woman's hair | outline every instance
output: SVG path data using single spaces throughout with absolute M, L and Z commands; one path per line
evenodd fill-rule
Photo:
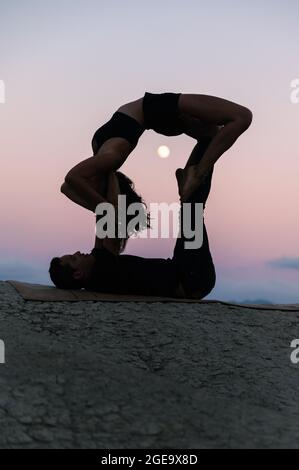
M 129 232 L 127 230 L 127 237 L 122 239 L 120 253 L 124 250 L 128 240 L 131 235 L 136 234 L 146 228 L 150 228 L 150 214 L 147 210 L 147 206 L 141 195 L 137 194 L 133 181 L 127 176 L 120 171 L 116 171 L 116 175 L 117 175 L 121 194 L 126 196 L 126 210 L 130 204 L 135 203 L 139 203 L 143 211 L 140 218 L 142 221 L 142 223 L 137 223 L 134 229 Z M 136 215 L 128 215 L 128 213 L 126 217 L 127 225 Z
M 142 198 L 135 190 L 133 181 L 120 171 L 115 171 L 118 178 L 120 193 L 121 194 L 126 196 L 126 210 L 131 203 L 139 203 L 139 215 L 142 207 L 143 212 L 139 218 L 142 222 L 137 224 L 134 229 L 130 230 L 129 233 L 126 229 L 126 238 L 121 238 L 120 253 L 124 250 L 130 236 L 146 228 L 150 228 L 150 213 L 145 209 L 147 208 L 146 204 Z M 83 288 L 82 281 L 74 279 L 73 275 L 75 270 L 68 265 L 62 265 L 59 257 L 54 257 L 50 263 L 49 274 L 52 281 L 56 287 L 63 289 L 79 289 Z M 135 216 L 135 215 L 127 215 L 126 218 L 127 225 Z

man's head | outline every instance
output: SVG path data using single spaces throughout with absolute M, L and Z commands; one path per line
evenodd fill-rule
M 50 263 L 49 272 L 51 280 L 58 288 L 65 289 L 82 289 L 89 278 L 95 261 L 94 257 L 90 254 L 83 254 L 78 251 L 73 254 L 69 254 L 53 258 Z

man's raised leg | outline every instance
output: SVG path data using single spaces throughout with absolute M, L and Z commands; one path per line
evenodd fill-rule
M 216 273 L 209 247 L 208 237 L 204 221 L 203 222 L 203 242 L 201 247 L 194 249 L 185 247 L 185 242 L 193 241 L 184 237 L 184 212 L 181 205 L 180 216 L 181 235 L 177 240 L 174 250 L 173 258 L 172 259 L 180 273 L 182 284 L 187 296 L 200 299 L 206 296 L 213 289 L 216 279 Z M 213 168 L 199 187 L 192 195 L 188 202 L 191 206 L 191 223 L 192 229 L 196 228 L 195 223 L 196 219 L 195 215 L 196 207 L 196 203 L 204 203 L 204 208 L 210 191 Z M 197 142 L 187 162 L 186 167 L 198 163 L 202 157 L 212 138 L 206 138 Z M 177 170 L 176 175 L 178 182 L 180 186 L 180 175 Z

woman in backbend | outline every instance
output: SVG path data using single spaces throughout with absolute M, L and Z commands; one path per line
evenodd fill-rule
M 145 258 L 133 255 L 113 254 L 106 246 L 95 246 L 89 254 L 75 253 L 53 258 L 50 264 L 49 273 L 53 282 L 57 287 L 65 289 L 83 289 L 113 294 L 132 294 L 152 296 L 183 297 L 200 299 L 209 294 L 215 285 L 216 279 L 216 272 L 210 251 L 207 231 L 203 219 L 203 234 L 202 245 L 198 247 L 188 243 L 191 239 L 200 235 L 197 217 L 197 203 L 201 203 L 205 206 L 210 191 L 213 171 L 213 167 L 206 176 L 198 189 L 194 191 L 188 202 L 189 209 L 187 217 L 191 216 L 190 223 L 194 230 L 193 235 L 185 233 L 184 228 L 185 213 L 181 204 L 180 221 L 181 235 L 177 238 L 172 259 L 154 258 Z M 195 146 L 186 164 L 185 169 L 200 162 L 214 135 L 200 139 Z M 179 190 L 182 182 L 181 177 L 184 170 L 179 168 L 176 172 Z M 118 195 L 116 188 L 112 200 Z
M 181 202 L 187 201 L 193 193 L 199 186 L 221 155 L 232 146 L 239 136 L 250 126 L 252 119 L 252 112 L 245 106 L 217 97 L 203 94 L 165 93 L 156 94 L 145 92 L 144 96 L 136 100 L 123 105 L 112 115 L 111 119 L 98 129 L 93 136 L 92 145 L 94 155 L 78 163 L 67 174 L 61 189 L 63 193 L 75 202 L 93 211 L 100 202 L 107 201 L 101 192 L 101 187 L 111 172 L 116 172 L 123 164 L 136 146 L 140 137 L 145 130 L 151 129 L 163 135 L 170 136 L 185 134 L 197 140 L 206 135 L 210 135 L 211 129 L 217 129 L 217 133 L 206 150 L 204 155 L 200 162 L 185 168 L 180 176 L 182 182 L 180 190 Z

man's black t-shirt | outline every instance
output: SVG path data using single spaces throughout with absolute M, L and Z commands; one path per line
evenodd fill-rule
M 147 258 L 131 255 L 114 255 L 104 248 L 93 248 L 91 253 L 96 260 L 91 277 L 85 288 L 90 290 L 108 293 L 145 295 L 160 296 L 175 296 L 175 290 L 179 283 L 179 274 L 174 264 L 170 258 L 166 259 L 158 258 Z

